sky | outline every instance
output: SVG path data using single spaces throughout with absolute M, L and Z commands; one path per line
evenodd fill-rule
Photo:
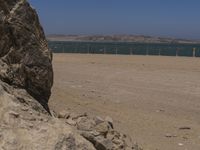
M 37 11 L 46 34 L 100 34 L 104 35 L 117 34 L 148 35 L 152 36 L 169 37 L 179 38 L 196 39 L 200 39 L 200 0 L 28 0 L 31 4 Z

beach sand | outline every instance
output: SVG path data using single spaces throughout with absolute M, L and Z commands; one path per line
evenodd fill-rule
M 53 62 L 54 68 L 54 85 L 52 91 L 52 95 L 49 104 L 55 111 L 68 110 L 76 112 L 88 112 L 89 115 L 97 115 L 103 117 L 108 116 L 113 117 L 115 128 L 132 137 L 134 141 L 136 141 L 146 150 L 200 150 L 200 58 L 152 56 L 99 55 L 81 54 L 54 54 Z

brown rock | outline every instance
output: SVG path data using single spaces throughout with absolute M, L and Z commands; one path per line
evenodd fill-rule
M 97 125 L 104 122 L 105 120 L 98 116 L 97 116 L 93 118 L 95 119 L 94 120 Z
M 95 121 L 89 118 L 85 117 L 82 117 L 78 119 L 77 122 L 77 128 L 78 130 L 87 131 L 91 131 L 96 124 L 95 125 Z
M 113 146 L 113 145 L 112 141 L 101 136 L 95 137 L 91 134 L 88 132 L 82 132 L 81 135 L 86 139 L 92 143 L 96 149 L 97 150 L 111 150 Z
M 76 122 L 70 118 L 66 120 L 66 123 L 72 126 L 75 126 L 76 124 Z
M 51 89 L 53 82 L 53 73 L 51 61 L 52 61 L 52 55 L 48 48 L 44 33 L 42 28 L 40 25 L 38 17 L 35 10 L 33 10 L 25 0 L 0 0 L 0 36 L 1 34 L 0 43 L 0 79 L 9 84 L 18 87 L 26 89 L 29 94 L 30 94 L 40 102 L 47 110 L 47 103 L 51 93 Z
M 62 118 L 66 119 L 69 118 L 70 114 L 68 111 L 62 110 L 64 111 L 62 111 L 58 113 L 58 118 Z
M 96 125 L 94 129 L 98 132 L 105 137 L 106 137 L 107 134 L 110 129 L 110 127 L 108 123 L 106 122 L 102 122 L 104 123 L 101 123 L 97 125 Z
M 86 111 L 85 113 L 77 113 L 79 114 L 75 113 L 71 113 L 70 115 L 70 119 L 71 117 L 74 121 L 75 120 L 81 117 L 86 117 L 87 115 Z
M 110 125 L 112 129 L 114 128 L 113 125 L 113 119 L 111 117 L 107 116 L 105 119 L 105 121 L 107 121 Z

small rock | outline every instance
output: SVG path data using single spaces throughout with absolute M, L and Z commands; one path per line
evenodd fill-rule
M 69 117 L 73 120 L 75 120 L 81 117 L 86 117 L 87 115 L 87 113 L 85 112 L 82 114 L 71 113 Z
M 144 150 L 140 147 L 139 147 L 137 143 L 135 143 L 132 148 L 132 150 Z
M 165 110 L 164 109 L 160 109 L 155 111 L 158 113 L 161 112 L 165 112 Z
M 62 118 L 65 119 L 69 118 L 70 114 L 68 111 L 62 110 L 64 111 L 62 111 L 58 113 L 58 118 Z
M 107 121 L 110 125 L 112 129 L 114 128 L 113 125 L 113 119 L 111 117 L 107 116 L 105 119 L 105 121 Z
M 70 118 L 66 120 L 66 123 L 70 125 L 75 126 L 76 124 L 76 122 Z
M 80 117 L 79 119 L 78 117 L 77 124 L 77 128 L 78 130 L 87 131 L 92 131 L 93 127 L 96 125 L 95 121 L 86 117 Z
M 95 131 L 90 131 L 90 132 L 94 137 L 95 135 L 95 137 L 100 135 L 100 133 L 94 130 Z
M 57 118 L 58 118 L 58 114 L 53 110 L 50 111 L 50 112 L 52 116 L 52 117 Z
M 179 146 L 183 146 L 185 144 L 181 143 L 178 143 Z
M 110 133 L 109 131 L 106 138 L 111 139 L 109 140 L 113 140 L 115 136 L 115 135 Z
M 102 122 L 104 123 L 101 123 L 97 125 L 96 125 L 94 129 L 98 132 L 102 134 L 100 135 L 106 136 L 107 134 L 110 129 L 109 124 L 106 122 Z
M 179 130 L 190 130 L 192 128 L 190 127 L 184 126 L 186 127 L 180 127 Z
M 97 125 L 104 122 L 104 119 L 98 116 L 97 115 L 94 119 L 94 120 Z
M 119 139 L 114 139 L 112 140 L 114 144 L 119 145 L 122 143 L 124 143 Z
M 164 136 L 168 138 L 177 137 L 177 135 L 173 135 L 169 133 L 168 133 Z

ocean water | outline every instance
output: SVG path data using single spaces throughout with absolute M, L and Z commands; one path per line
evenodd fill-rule
M 153 55 L 174 56 L 186 56 L 191 57 L 195 56 L 196 57 L 200 57 L 200 44 L 148 44 L 140 43 L 120 42 L 79 42 L 53 41 L 49 41 L 48 43 L 51 50 L 55 53 L 80 53 L 101 54 L 112 54 L 133 55 Z

